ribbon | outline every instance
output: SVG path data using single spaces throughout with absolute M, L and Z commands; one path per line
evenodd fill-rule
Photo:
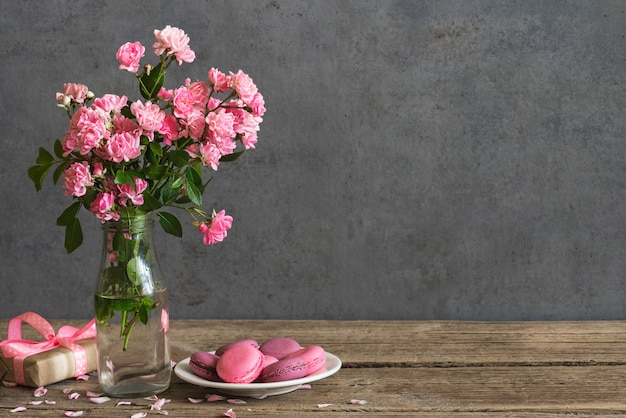
M 75 362 L 75 377 L 86 374 L 88 370 L 88 363 L 85 349 L 74 342 L 96 336 L 95 320 L 93 319 L 81 329 L 66 325 L 60 328 L 56 334 L 51 324 L 39 315 L 33 312 L 27 312 L 10 320 L 8 328 L 8 339 L 0 343 L 0 349 L 5 358 L 13 358 L 15 383 L 25 386 L 24 359 L 28 356 L 41 353 L 59 347 L 65 347 L 72 351 Z M 30 325 L 46 339 L 38 342 L 22 339 L 22 321 Z

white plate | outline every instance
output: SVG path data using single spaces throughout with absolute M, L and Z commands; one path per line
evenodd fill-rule
M 174 370 L 176 375 L 183 380 L 189 383 L 204 387 L 211 388 L 222 394 L 256 398 L 262 398 L 269 396 L 284 394 L 298 389 L 300 385 L 320 380 L 330 376 L 337 372 L 342 366 L 341 360 L 336 356 L 330 353 L 326 352 L 326 362 L 324 367 L 315 373 L 303 378 L 295 379 L 287 381 L 266 383 L 232 384 L 228 383 L 209 381 L 198 376 L 193 373 L 189 365 L 190 358 L 189 357 L 177 363 Z

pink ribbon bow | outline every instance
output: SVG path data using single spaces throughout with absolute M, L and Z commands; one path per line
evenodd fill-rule
M 88 363 L 85 349 L 74 342 L 96 336 L 95 320 L 93 319 L 84 327 L 80 329 L 70 326 L 62 326 L 56 335 L 50 323 L 34 312 L 27 312 L 10 320 L 8 328 L 8 339 L 0 343 L 0 348 L 5 358 L 13 358 L 15 383 L 25 386 L 24 359 L 31 355 L 41 353 L 62 346 L 71 350 L 75 360 L 75 376 L 84 375 L 88 370 Z M 26 322 L 44 337 L 44 341 L 37 342 L 22 339 L 22 322 Z

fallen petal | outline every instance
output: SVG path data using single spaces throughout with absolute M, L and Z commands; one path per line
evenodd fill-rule
M 318 404 L 317 407 L 320 408 L 325 408 L 333 405 L 330 403 L 326 403 L 324 404 Z
M 312 386 L 309 384 L 302 384 L 297 388 L 300 389 L 312 389 Z
M 102 397 L 91 397 L 90 400 L 93 403 L 97 404 L 101 404 L 107 402 L 111 400 L 111 398 L 104 396 Z
M 187 398 L 190 403 L 194 403 L 195 404 L 204 402 L 204 399 L 202 399 L 187 397 L 189 398 Z
M 242 404 L 246 404 L 247 402 L 243 400 L 239 399 L 227 399 L 227 402 L 231 404 L 237 404 L 241 405 Z
M 32 405 L 35 406 L 40 405 L 44 403 L 44 401 L 32 401 L 28 403 L 30 404 L 28 405 Z
M 76 380 L 80 380 L 85 381 L 89 380 L 89 375 L 80 375 L 82 376 L 78 376 L 77 375 Z
M 226 416 L 232 418 L 236 418 L 236 416 L 235 412 L 231 409 L 230 409 L 224 413 L 223 416 Z
M 145 412 L 140 412 L 132 415 L 131 418 L 145 418 L 147 415 L 147 413 Z
M 68 394 L 72 392 L 74 390 L 71 388 L 66 388 L 65 390 L 64 388 L 62 392 L 67 395 Z
M 72 393 L 68 395 L 68 399 L 73 400 L 79 399 L 80 395 L 78 392 L 72 392 Z
M 82 411 L 66 411 L 65 414 L 65 416 L 70 417 L 78 417 L 82 416 L 84 412 Z
M 226 397 L 220 395 L 214 394 L 211 395 L 207 397 L 207 402 L 212 402 L 221 401 L 226 399 Z
M 128 401 L 119 401 L 118 403 L 117 401 L 116 408 L 117 406 L 128 405 L 132 405 L 132 402 Z
M 46 405 L 56 405 L 56 401 L 52 400 L 46 400 L 44 401 Z
M 47 389 L 46 388 L 42 386 L 43 387 L 37 387 L 39 388 L 35 389 L 34 394 L 35 397 L 40 397 L 46 395 L 47 391 Z
M 169 415 L 169 412 L 166 410 L 159 410 L 157 413 L 161 415 L 167 415 L 165 416 Z
M 367 402 L 366 400 L 353 399 L 349 402 L 352 404 L 364 405 L 368 403 Z
M 15 408 L 9 411 L 12 413 L 19 412 L 21 412 L 27 410 L 27 408 L 25 407 L 18 407 L 16 408 Z

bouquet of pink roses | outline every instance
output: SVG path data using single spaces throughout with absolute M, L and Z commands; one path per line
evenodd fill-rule
M 203 240 L 206 245 L 222 241 L 232 224 L 232 218 L 223 211 L 207 213 L 202 210 L 202 195 L 209 181 L 203 179 L 203 166 L 216 171 L 221 163 L 235 160 L 247 149 L 255 148 L 259 127 L 265 110 L 263 97 L 250 77 L 242 71 L 226 74 L 214 68 L 209 69 L 206 79 L 193 82 L 187 79 L 183 86 L 173 89 L 164 88 L 165 74 L 171 63 L 193 62 L 196 54 L 189 48 L 189 38 L 183 30 L 169 26 L 154 31 L 155 41 L 151 48 L 160 59 L 156 66 L 145 65 L 139 74 L 140 62 L 145 53 L 145 47 L 139 42 L 127 43 L 121 46 L 116 55 L 120 69 L 135 73 L 143 100 L 130 101 L 127 96 L 108 94 L 97 97 L 83 84 L 67 83 L 57 97 L 58 105 L 66 110 L 70 118 L 69 127 L 63 138 L 55 140 L 53 154 L 41 147 L 36 164 L 27 171 L 37 190 L 41 189 L 44 178 L 54 165 L 53 181 L 55 185 L 61 178 L 66 195 L 76 199 L 57 220 L 58 225 L 66 227 L 65 246 L 69 253 L 82 244 L 82 230 L 77 214 L 84 206 L 103 222 L 127 218 L 155 211 L 165 232 L 182 237 L 182 227 L 178 217 L 162 209 L 168 207 L 183 209 L 192 217 L 194 226 L 203 234 Z

